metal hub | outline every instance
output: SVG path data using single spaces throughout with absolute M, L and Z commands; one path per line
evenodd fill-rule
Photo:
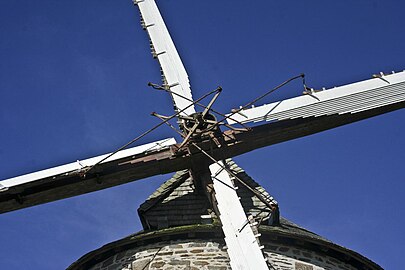
M 191 132 L 193 132 L 192 137 L 200 135 L 218 128 L 216 117 L 212 114 L 209 113 L 204 116 L 202 112 L 198 112 L 191 115 L 190 114 L 190 118 L 186 119 L 184 124 L 184 128 L 187 134 Z

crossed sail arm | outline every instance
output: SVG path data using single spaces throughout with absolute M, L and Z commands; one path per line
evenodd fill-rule
M 180 112 L 181 115 L 189 115 L 196 112 L 192 102 L 193 98 L 192 97 L 190 84 L 188 75 L 173 42 L 157 6 L 154 0 L 134 0 L 133 2 L 137 5 L 140 11 L 142 27 L 147 31 L 149 35 L 151 48 L 153 57 L 157 59 L 161 67 L 164 87 L 172 92 L 172 97 L 176 111 Z
M 201 147 L 210 152 L 214 158 L 219 159 L 230 158 L 263 147 L 302 137 L 399 109 L 405 108 L 405 72 L 399 73 L 345 86 L 312 94 L 320 100 L 307 95 L 250 109 L 242 110 L 240 114 L 233 115 L 232 119 L 238 118 L 242 122 L 271 121 L 254 127 L 250 131 L 231 130 L 225 131 L 220 148 L 213 148 L 211 143 L 200 142 Z M 92 165 L 103 158 L 86 160 L 39 172 L 0 181 L 0 213 L 6 212 L 74 196 L 122 184 L 155 175 L 167 173 L 189 168 L 193 158 L 197 163 L 203 154 L 197 153 L 191 156 L 186 154 L 174 157 L 173 153 L 178 147 L 173 139 L 170 139 L 133 149 L 128 152 L 118 153 L 99 165 L 83 179 L 77 171 Z M 331 95 L 328 100 L 325 95 Z
M 273 122 L 277 121 L 288 120 L 337 115 L 356 114 L 401 103 L 405 101 L 405 71 L 388 75 L 380 75 L 372 79 L 354 83 L 318 92 L 313 92 L 309 94 L 277 102 L 243 110 L 233 115 L 228 121 L 229 124 L 235 124 L 237 120 L 242 123 L 269 121 Z
M 74 173 L 79 172 L 83 169 L 90 167 L 96 164 L 101 161 L 101 163 L 108 163 L 108 162 L 124 160 L 129 157 L 136 155 L 153 151 L 158 151 L 170 146 L 176 144 L 175 138 L 166 139 L 151 143 L 126 149 L 119 152 L 114 155 L 106 154 L 90 158 L 83 160 L 78 160 L 75 162 L 27 174 L 0 181 L 0 193 L 2 188 L 4 190 L 11 188 L 21 185 L 49 178 L 51 179 L 59 176 L 68 175 Z M 105 160 L 103 159 L 109 157 Z
M 224 168 L 227 166 L 222 160 L 209 166 L 216 196 L 217 205 L 223 230 L 225 235 L 225 239 L 232 269 L 260 270 L 264 270 L 268 269 L 265 259 L 260 247 L 257 239 L 258 235 L 254 235 L 251 225 L 247 222 L 248 219 L 241 204 L 232 181 L 228 173 Z
M 83 194 L 130 182 L 150 176 L 168 172 L 175 170 L 184 169 L 180 162 L 159 164 L 161 159 L 168 161 L 172 155 L 172 148 L 176 143 L 174 138 L 166 139 L 130 148 L 120 151 L 113 155 L 106 154 L 31 173 L 3 180 L 0 181 L 0 213 L 12 211 L 19 209 L 49 202 Z M 89 173 L 83 178 L 83 172 L 97 164 L 99 164 Z M 133 162 L 137 160 L 136 164 L 127 164 L 128 160 Z

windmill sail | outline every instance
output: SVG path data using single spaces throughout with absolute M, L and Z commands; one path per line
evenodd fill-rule
M 171 158 L 170 147 L 177 143 L 173 137 L 120 151 L 113 155 L 107 154 L 43 170 L 7 179 L 0 181 L 0 213 L 2 213 L 74 196 L 122 184 L 149 176 L 159 174 L 159 172 L 164 173 L 157 164 L 163 152 Z M 83 178 L 83 173 L 94 164 L 98 164 L 90 174 Z M 125 161 L 139 159 L 138 165 L 126 166 Z
M 203 153 L 196 153 L 191 156 L 186 153 L 181 155 L 173 155 L 178 146 L 173 146 L 174 141 L 167 141 L 168 145 L 148 151 L 98 165 L 95 171 L 84 179 L 77 173 L 72 175 L 67 172 L 62 172 L 52 175 L 26 181 L 27 177 L 21 177 L 0 181 L 0 213 L 6 212 L 61 199 L 83 194 L 159 174 L 167 173 L 190 168 L 192 163 L 197 164 L 205 157 Z M 331 114 L 325 113 L 319 116 L 300 114 L 295 115 L 294 117 L 276 120 L 253 127 L 251 131 L 228 130 L 220 137 L 221 147 L 212 148 L 213 143 L 203 141 L 199 144 L 204 151 L 209 151 L 216 160 L 230 158 L 263 147 L 302 137 L 392 111 L 405 107 L 405 99 L 403 95 L 405 77 L 405 73 L 398 73 L 398 82 L 393 82 L 394 75 L 384 77 L 392 83 L 384 83 L 389 87 L 394 86 L 399 88 L 400 94 L 389 97 L 383 96 L 382 102 L 362 107 L 361 111 L 356 112 L 360 107 L 352 112 Z M 276 108 L 272 111 L 267 107 L 271 104 L 251 109 L 243 110 L 239 120 L 245 122 L 261 121 L 265 120 L 274 113 Z M 280 113 L 315 106 L 322 102 L 316 101 L 304 106 L 302 102 L 307 101 L 312 96 L 303 96 L 295 99 L 296 103 L 290 103 L 290 107 L 280 110 Z M 372 83 L 381 83 L 378 79 L 374 79 Z M 280 102 L 288 104 L 288 100 Z M 263 108 L 267 109 L 263 112 L 259 112 Z M 83 161 L 82 165 L 90 165 Z M 326 91 L 335 92 L 336 89 Z M 335 108 L 331 106 L 323 109 Z M 377 95 L 375 100 L 380 100 Z M 378 90 L 378 86 L 372 89 Z M 237 117 L 233 114 L 232 119 Z M 319 96 L 319 92 L 314 94 Z
M 224 231 L 225 239 L 232 269 L 261 270 L 268 269 L 266 262 L 258 242 L 258 236 L 255 236 L 251 226 L 240 202 L 233 183 L 228 173 L 224 168 L 225 164 L 221 161 L 210 165 L 211 176 L 213 180 L 213 185 L 216 196 L 215 196 L 222 226 L 222 230 Z
M 238 121 L 244 123 L 266 121 L 277 121 L 326 116 L 351 114 L 355 114 L 385 107 L 405 101 L 405 72 L 399 72 L 399 73 L 381 76 L 368 80 L 342 86 L 322 91 L 310 93 L 310 94 L 256 107 L 243 110 L 233 116 L 228 121 L 229 124 L 234 124 Z
M 194 115 L 190 117 L 178 117 L 182 119 L 195 120 L 193 128 L 183 128 L 184 142 L 179 144 L 172 138 L 36 172 L 0 181 L 0 213 L 11 211 L 100 190 L 155 175 L 187 169 L 193 171 L 193 181 L 206 185 L 206 179 L 200 180 L 201 176 L 205 177 L 209 166 L 215 196 L 216 210 L 222 226 L 232 269 L 269 269 L 261 250 L 258 233 L 254 224 L 252 214 L 248 219 L 240 202 L 230 175 L 237 176 L 228 170 L 229 162 L 221 161 L 259 148 L 305 136 L 401 108 L 405 107 L 405 72 L 389 75 L 382 74 L 374 79 L 319 92 L 310 90 L 306 95 L 254 108 L 240 110 L 228 115 L 229 130 L 222 132 L 217 126 L 225 123 L 208 117 L 209 109 L 219 94 L 219 90 L 203 113 L 196 114 L 188 75 L 157 6 L 154 0 L 132 0 L 140 9 L 142 27 L 148 32 L 153 57 L 158 60 L 161 68 L 163 84 L 162 88 L 171 94 L 175 109 L 180 116 Z M 250 128 L 239 129 L 229 125 L 257 122 L 269 121 Z M 212 200 L 211 185 L 209 191 L 205 190 Z M 159 236 L 160 242 L 165 237 Z
M 189 115 L 195 113 L 188 76 L 154 0 L 141 0 L 134 3 L 138 5 L 141 15 L 141 20 L 143 28 L 147 30 L 151 41 L 151 47 L 153 56 L 158 59 L 162 69 L 164 87 L 170 90 L 171 92 L 176 111 L 183 115 Z M 250 227 L 248 226 L 239 232 L 236 232 L 236 227 L 241 226 L 246 219 L 246 216 L 238 199 L 235 191 L 224 190 L 216 180 L 216 196 L 221 215 L 220 219 L 223 224 L 223 230 L 228 246 L 228 253 L 231 259 L 232 269 L 268 269 L 266 265 L 265 261 Z M 216 174 L 217 179 L 231 183 L 226 171 Z M 211 173 L 217 172 L 217 163 L 210 166 Z M 192 131 L 188 135 L 192 135 Z
M 173 42 L 157 6 L 154 0 L 134 0 L 134 2 L 139 8 L 141 15 L 141 20 L 142 26 L 149 34 L 151 48 L 153 57 L 157 59 L 161 67 L 164 87 L 172 92 L 172 97 L 176 111 L 180 112 L 181 115 L 189 115 L 196 112 L 192 102 L 193 101 L 188 75 Z

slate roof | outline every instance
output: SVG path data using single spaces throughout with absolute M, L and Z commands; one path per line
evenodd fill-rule
M 210 209 L 209 202 L 205 195 L 197 192 L 189 173 L 187 169 L 176 173 L 167 181 L 160 186 L 138 209 L 138 213 L 142 224 L 145 230 L 156 229 L 185 225 L 198 224 L 201 222 L 201 215 L 205 215 L 208 214 L 208 209 Z
M 138 213 L 140 217 L 144 230 L 152 230 L 187 225 L 199 224 L 204 223 L 201 216 L 210 214 L 215 217 L 211 204 L 205 194 L 197 190 L 187 169 L 176 173 L 168 180 L 159 187 L 138 209 Z M 233 178 L 234 184 L 238 187 L 237 192 L 246 213 L 251 214 L 265 223 L 271 210 L 249 189 L 253 189 L 260 193 L 262 197 L 269 203 L 277 203 L 269 193 L 255 181 L 242 169 L 233 160 L 229 159 L 226 161 L 230 170 L 249 187 L 249 188 Z M 292 224 L 285 220 L 284 224 Z

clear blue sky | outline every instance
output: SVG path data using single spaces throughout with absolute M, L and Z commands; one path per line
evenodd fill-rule
M 92 1 L 41 1 L 15 0 L 0 2 L 0 179 L 6 178 L 62 164 L 112 151 L 158 122 L 148 114 L 152 111 L 171 114 L 171 101 L 166 94 L 152 90 L 146 86 L 147 82 L 160 82 L 158 64 L 151 57 L 146 33 L 140 28 L 138 11 L 129 0 L 113 1 L 102 0 Z M 189 73 L 195 98 L 221 84 L 224 91 L 215 108 L 225 113 L 243 104 L 290 77 L 305 71 L 308 84 L 315 88 L 336 86 L 370 78 L 373 73 L 405 70 L 404 1 L 396 0 L 323 1 L 319 0 L 299 1 L 212 1 L 160 0 L 158 3 Z M 405 160 L 405 109 L 396 112 L 308 137 L 255 151 L 236 158 L 237 163 L 279 200 L 282 215 L 306 228 L 368 257 L 387 269 L 399 269 L 403 267 L 405 204 L 404 164 Z M 141 229 L 136 209 L 169 175 L 155 177 L 94 193 L 5 214 L 0 215 L 0 269 L 62 269 L 89 251 Z M 299 95 L 303 90 L 297 82 L 269 97 L 268 102 Z M 173 136 L 170 129 L 163 127 L 140 143 Z

